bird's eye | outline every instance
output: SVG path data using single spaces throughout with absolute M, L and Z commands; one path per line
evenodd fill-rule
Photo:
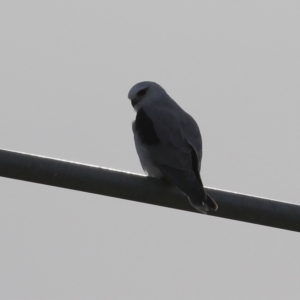
M 146 93 L 148 89 L 149 88 L 145 88 L 143 89 L 138 92 L 137 91 L 137 96 L 144 96 Z

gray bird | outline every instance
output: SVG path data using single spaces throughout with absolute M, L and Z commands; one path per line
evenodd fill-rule
M 211 209 L 215 211 L 218 209 L 217 203 L 205 192 L 200 175 L 200 171 L 202 154 L 202 142 L 200 132 L 197 124 L 194 119 L 181 108 L 166 92 L 161 86 L 154 82 L 147 81 L 138 83 L 131 88 L 128 95 L 132 105 L 137 112 L 136 119 L 133 123 L 133 130 L 136 149 L 142 166 L 146 174 L 152 177 L 161 178 L 165 178 L 170 181 L 180 189 L 188 198 L 192 206 L 198 211 L 205 214 Z

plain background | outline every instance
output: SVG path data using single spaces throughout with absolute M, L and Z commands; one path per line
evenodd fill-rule
M 204 142 L 204 153 L 201 175 L 206 186 L 296 203 L 300 204 L 299 170 L 300 166 L 299 118 L 300 108 L 300 5 L 299 1 L 68 1 L 11 1 L 1 0 L 0 5 L 0 124 L 1 148 L 141 173 L 142 169 L 135 151 L 131 127 L 135 114 L 126 95 L 133 84 L 145 80 L 157 81 L 199 123 Z M 300 238 L 298 233 L 180 211 L 14 180 L 0 178 L 0 299 L 299 299 L 300 293 Z

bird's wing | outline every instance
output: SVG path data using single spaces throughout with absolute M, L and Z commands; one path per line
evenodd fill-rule
M 148 147 L 148 153 L 153 164 L 158 167 L 163 165 L 180 170 L 191 170 L 191 146 L 186 141 L 182 130 L 181 123 L 182 114 L 178 114 L 174 109 L 164 105 L 161 105 L 145 108 L 145 112 L 147 116 L 152 121 L 153 127 L 159 142 Z
M 201 136 L 196 122 L 187 114 L 181 109 L 179 110 L 165 106 L 158 106 L 160 107 L 151 108 L 146 111 L 147 116 L 151 119 L 157 136 L 160 142 L 147 148 L 152 162 L 161 172 L 167 178 L 175 184 L 182 192 L 186 194 L 195 208 L 204 214 L 208 209 L 206 205 L 207 199 L 206 195 L 199 172 L 202 152 L 201 143 Z M 216 207 L 214 200 L 212 204 L 208 201 L 209 207 Z
M 201 159 L 202 147 L 200 131 L 195 121 L 177 105 L 176 106 L 158 105 L 160 106 L 150 107 L 145 111 L 148 116 L 153 122 L 154 129 L 160 142 L 156 145 L 149 147 L 149 153 L 153 162 L 158 165 L 163 165 L 181 170 L 191 171 L 193 168 L 192 163 L 197 164 L 196 167 L 199 170 Z M 196 160 L 193 161 L 193 150 L 196 154 Z
M 201 168 L 202 152 L 202 140 L 199 128 L 196 122 L 190 115 L 186 113 L 185 118 L 182 123 L 183 133 L 184 131 L 185 140 L 191 145 L 194 150 L 196 155 L 197 155 L 198 165 L 198 171 L 199 173 Z

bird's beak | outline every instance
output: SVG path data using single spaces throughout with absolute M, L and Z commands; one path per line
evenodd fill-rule
M 131 103 L 133 107 L 135 107 L 138 101 L 136 98 L 132 98 L 134 99 L 131 99 Z

